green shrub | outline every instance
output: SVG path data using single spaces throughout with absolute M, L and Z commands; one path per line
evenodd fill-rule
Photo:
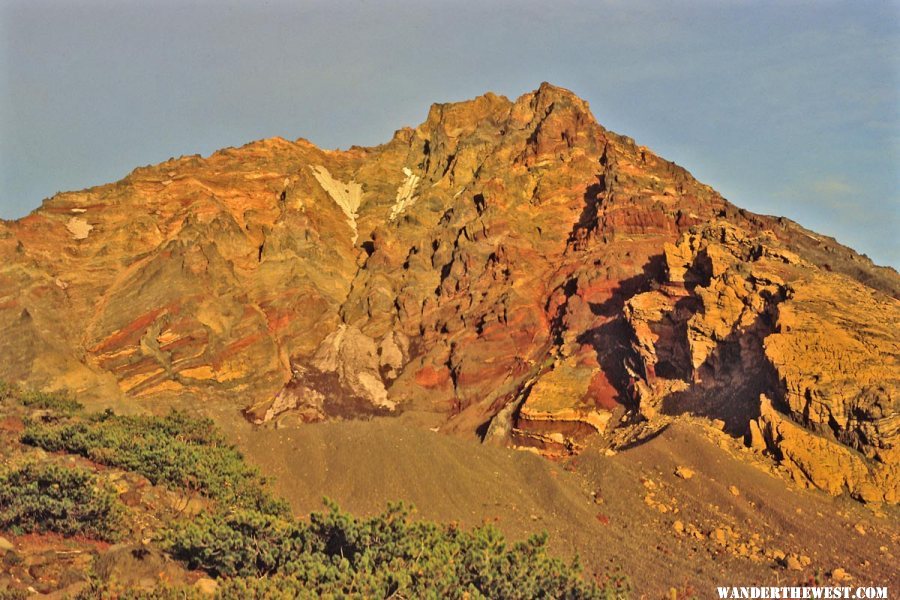
M 110 582 L 93 579 L 89 585 L 70 598 L 74 600 L 208 600 L 209 596 L 205 595 L 195 588 L 183 586 L 177 586 L 159 585 L 151 590 L 131 589 L 121 589 L 121 587 L 111 585 Z
M 578 563 L 565 563 L 547 554 L 546 536 L 536 536 L 526 541 L 509 545 L 497 529 L 489 526 L 468 531 L 424 521 L 412 521 L 405 506 L 392 504 L 382 516 L 360 520 L 329 504 L 329 512 L 312 514 L 308 524 L 247 511 L 209 515 L 176 525 L 163 535 L 163 547 L 193 568 L 201 568 L 228 579 L 222 580 L 221 596 L 225 598 L 278 598 L 336 596 L 374 597 L 495 598 L 621 598 L 628 589 L 623 580 L 612 580 L 602 589 L 581 579 Z
M 90 471 L 80 468 L 65 468 L 54 464 L 42 465 L 29 464 L 15 470 L 0 474 L 0 529 L 7 529 L 19 533 L 42 532 L 54 532 L 69 536 L 79 534 L 109 541 L 117 539 L 121 532 L 123 521 L 123 509 L 113 492 L 98 486 L 96 478 Z
M 74 453 L 106 465 L 141 474 L 153 483 L 179 490 L 196 491 L 215 501 L 210 512 L 168 523 L 157 541 L 175 558 L 220 578 L 217 596 L 224 599 L 349 597 L 462 598 L 622 598 L 627 594 L 627 582 L 613 577 L 601 585 L 583 580 L 577 562 L 567 563 L 548 555 L 545 535 L 509 545 L 497 529 L 489 526 L 466 531 L 454 526 L 410 519 L 410 511 L 401 504 L 390 505 L 384 514 L 371 518 L 356 518 L 327 503 L 328 511 L 310 514 L 309 523 L 292 519 L 286 503 L 271 496 L 264 481 L 208 419 L 195 419 L 175 411 L 164 417 L 118 416 L 110 412 L 79 416 L 70 411 L 52 419 L 28 423 L 20 441 L 49 451 Z M 0 478 L 0 527 L 80 533 L 109 538 L 116 529 L 119 505 L 106 492 L 98 491 L 89 472 L 51 467 L 28 467 Z M 107 583 L 97 582 L 81 596 L 88 598 L 192 598 L 198 595 L 193 588 L 160 588 L 148 593 L 112 590 Z
M 274 574 L 284 569 L 287 564 L 299 558 L 302 554 L 321 550 L 304 525 L 291 519 L 277 517 L 250 510 L 239 510 L 227 513 L 221 512 L 204 514 L 177 524 L 163 533 L 162 544 L 173 556 L 186 562 L 190 568 L 199 568 L 216 575 L 239 576 L 258 576 Z
M 250 508 L 273 514 L 288 514 L 287 505 L 269 494 L 256 470 L 247 465 L 238 451 L 224 440 L 211 420 L 191 418 L 182 413 L 174 412 L 165 417 L 141 416 L 118 416 L 108 411 L 101 414 L 49 423 L 29 423 L 21 439 L 23 443 L 37 446 L 49 451 L 63 451 L 81 455 L 101 464 L 112 466 L 141 474 L 155 484 L 162 484 L 174 489 L 195 491 L 227 505 Z
M 15 392 L 15 388 L 5 380 L 0 380 L 0 401 L 4 401 L 8 399 L 13 397 Z
M 19 402 L 24 406 L 29 408 L 50 410 L 64 414 L 70 415 L 83 409 L 83 405 L 76 401 L 68 392 L 62 391 L 49 392 L 35 391 L 27 391 L 18 395 Z
M 251 599 L 282 600 L 330 598 L 353 598 L 358 599 L 381 598 L 394 598 L 459 599 L 476 600 L 500 598 L 511 600 L 528 600 L 539 598 L 618 600 L 628 597 L 628 589 L 617 584 L 611 584 L 601 588 L 596 586 L 584 586 L 579 589 L 572 588 L 555 595 L 551 590 L 539 590 L 535 595 L 523 588 L 508 595 L 494 595 L 482 592 L 473 586 L 466 589 L 430 588 L 425 584 L 414 590 L 388 585 L 389 594 L 383 595 L 374 588 L 367 586 L 365 582 L 351 582 L 351 591 L 347 591 L 347 584 L 330 585 L 311 588 L 304 580 L 295 576 L 277 576 L 265 578 L 236 578 L 221 581 L 215 598 L 221 600 L 244 600 Z

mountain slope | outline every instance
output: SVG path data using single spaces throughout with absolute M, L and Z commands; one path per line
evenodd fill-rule
M 242 408 L 251 422 L 280 424 L 405 413 L 417 424 L 557 456 L 577 453 L 589 435 L 632 429 L 639 422 L 687 412 L 723 420 L 728 431 L 779 460 L 803 483 L 872 502 L 898 503 L 900 277 L 850 250 L 787 221 L 739 210 L 682 168 L 598 125 L 585 102 L 566 90 L 546 84 L 514 101 L 490 93 L 468 102 L 433 106 L 424 124 L 399 130 L 386 145 L 335 152 L 277 138 L 137 169 L 120 182 L 54 197 L 26 218 L 0 225 L 0 323 L 8 333 L 0 343 L 0 376 L 53 388 L 69 387 L 100 404 L 155 410 L 171 404 Z

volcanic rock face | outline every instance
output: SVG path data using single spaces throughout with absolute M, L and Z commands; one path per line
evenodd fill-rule
M 842 275 L 819 269 L 778 244 L 768 230 L 754 236 L 726 222 L 712 222 L 685 235 L 677 245 L 665 245 L 666 273 L 658 290 L 633 296 L 626 304 L 625 315 L 633 331 L 635 395 L 643 415 L 689 410 L 724 420 L 733 432 L 746 434 L 752 447 L 772 450 L 798 481 L 838 494 L 845 490 L 863 500 L 897 503 L 900 478 L 900 433 L 898 394 L 900 383 L 896 363 L 900 350 L 897 337 L 900 313 L 898 302 Z
M 656 415 L 691 412 L 725 420 L 728 430 L 768 449 L 810 484 L 870 500 L 897 501 L 898 375 L 897 367 L 900 276 L 788 221 L 740 211 L 680 167 L 597 124 L 586 103 L 564 89 L 546 84 L 514 101 L 490 93 L 469 102 L 433 106 L 423 125 L 399 130 L 384 146 L 333 151 L 277 138 L 137 169 L 120 182 L 54 197 L 25 219 L 0 224 L 0 321 L 6 334 L 0 342 L 0 376 L 151 407 L 177 400 L 230 403 L 258 423 L 294 416 L 302 421 L 415 411 L 435 415 L 444 431 L 470 433 L 551 455 L 577 452 L 587 435 Z M 850 457 L 825 474 L 809 466 L 834 445 Z

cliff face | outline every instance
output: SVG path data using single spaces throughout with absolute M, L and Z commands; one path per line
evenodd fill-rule
M 900 462 L 900 406 L 897 395 L 900 384 L 896 362 L 900 350 L 898 301 L 840 274 L 821 269 L 778 243 L 769 230 L 754 235 L 727 222 L 715 220 L 684 235 L 677 245 L 665 244 L 666 274 L 657 290 L 635 295 L 626 302 L 625 315 L 633 334 L 635 397 L 642 415 L 650 419 L 659 412 L 677 413 L 686 410 L 724 420 L 727 430 L 745 435 L 751 448 L 772 451 L 797 481 L 838 494 L 845 491 L 864 501 L 899 502 L 898 469 Z
M 783 461 L 799 481 L 868 500 L 897 502 L 900 276 L 787 220 L 742 212 L 675 164 L 598 125 L 585 102 L 566 90 L 545 84 L 513 102 L 491 94 L 463 103 L 434 105 L 422 126 L 400 130 L 383 146 L 326 152 L 305 141 L 269 140 L 138 169 L 120 182 L 54 197 L 25 219 L 0 224 L 0 377 L 151 407 L 179 399 L 241 407 L 252 422 L 305 421 L 410 412 L 448 432 L 476 432 L 485 439 L 556 455 L 577 452 L 587 435 L 638 421 L 687 412 L 724 420 L 729 431 Z

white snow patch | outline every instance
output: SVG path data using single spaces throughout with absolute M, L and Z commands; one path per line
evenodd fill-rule
M 374 406 L 394 411 L 397 403 L 390 399 L 380 373 L 378 350 L 378 345 L 372 338 L 364 334 L 356 327 L 342 324 L 323 340 L 312 359 L 312 366 L 323 372 L 335 372 L 338 376 L 340 383 L 354 395 L 367 400 Z
M 75 240 L 79 240 L 86 239 L 94 227 L 86 221 L 78 217 L 71 217 L 66 224 L 67 229 L 72 235 Z
M 348 224 L 354 232 L 351 238 L 352 243 L 356 243 L 358 236 L 357 226 L 358 210 L 362 201 L 362 185 L 352 180 L 347 183 L 334 179 L 326 168 L 320 165 L 311 166 L 314 176 L 321 186 L 342 210 L 346 216 Z
M 405 167 L 402 170 L 406 178 L 402 184 L 398 187 L 395 203 L 392 208 L 389 220 L 393 221 L 409 207 L 415 203 L 418 197 L 414 195 L 415 190 L 420 180 L 420 176 L 415 175 L 409 168 Z
M 376 406 L 380 408 L 385 408 L 392 411 L 396 409 L 396 402 L 389 399 L 387 391 L 382 380 L 374 374 L 366 371 L 358 373 L 357 377 L 359 385 L 368 395 L 370 401 Z

